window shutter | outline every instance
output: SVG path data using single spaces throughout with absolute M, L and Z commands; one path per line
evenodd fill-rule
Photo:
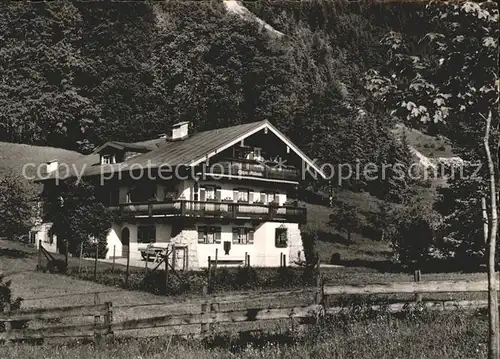
M 204 243 L 205 239 L 204 235 L 205 231 L 205 227 L 198 227 L 198 243 Z
M 238 243 L 239 228 L 233 228 L 233 238 L 232 240 L 233 244 L 238 244 L 239 242 Z
M 218 188 L 216 190 L 216 199 L 217 201 L 221 201 L 221 190 L 222 189 Z
M 200 201 L 203 201 L 201 202 L 205 201 L 205 188 L 200 188 Z
M 247 235 L 248 243 L 249 244 L 253 244 L 254 242 L 254 230 L 252 229 L 250 229 Z
M 216 227 L 215 230 L 215 242 L 218 244 L 222 243 L 221 242 L 221 227 Z
M 234 191 L 233 189 L 233 199 L 234 201 L 238 201 L 238 196 L 239 192 L 236 188 Z
M 156 228 L 153 226 L 154 227 L 150 227 L 149 235 L 149 239 L 151 243 L 156 242 Z
M 248 202 L 250 203 L 254 201 L 254 193 L 251 189 L 248 193 Z
M 265 193 L 261 193 L 260 197 L 261 199 L 261 201 L 262 203 L 266 203 L 266 195 Z

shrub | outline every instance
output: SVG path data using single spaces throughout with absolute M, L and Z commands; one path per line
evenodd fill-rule
M 10 286 L 12 281 L 3 282 L 3 276 L 0 276 L 0 312 L 4 311 L 7 303 L 11 304 L 10 305 L 10 310 L 16 310 L 20 309 L 21 305 L 23 299 L 19 297 L 13 300 Z M 15 321 L 11 323 L 13 329 L 21 329 L 27 327 L 27 321 Z M 0 332 L 5 330 L 4 322 L 0 322 Z
M 231 268 L 222 267 L 212 272 L 210 292 L 223 292 L 239 290 L 287 288 L 293 287 L 314 286 L 316 282 L 316 270 L 314 266 L 300 267 L 266 268 L 243 267 Z M 166 284 L 164 270 L 150 271 L 146 273 L 142 270 L 131 269 L 128 282 L 128 289 L 146 291 L 158 295 L 177 295 L 191 293 L 200 294 L 208 280 L 208 271 L 169 272 L 169 278 Z M 125 283 L 125 271 L 117 269 L 113 271 L 109 268 L 98 272 L 96 278 L 96 282 L 110 286 L 123 287 Z M 69 268 L 66 274 L 79 279 L 94 281 L 93 268 L 83 267 L 79 274 L 77 268 Z
M 56 259 L 54 260 L 50 260 L 47 264 L 47 270 L 51 273 L 64 273 L 67 271 L 67 267 L 65 261 L 60 259 Z
M 304 253 L 307 265 L 313 265 L 317 262 L 318 258 L 318 254 L 315 250 L 316 244 L 319 239 L 318 231 L 313 231 L 311 232 L 302 232 L 301 234 Z
M 392 246 L 396 260 L 402 264 L 409 266 L 419 265 L 430 259 L 430 252 L 434 239 L 434 232 L 431 224 L 428 219 L 421 217 L 419 218 L 411 219 L 402 221 L 397 227 L 397 231 L 392 241 Z

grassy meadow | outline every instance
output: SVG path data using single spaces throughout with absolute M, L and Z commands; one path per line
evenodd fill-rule
M 277 358 L 354 358 L 358 359 L 383 358 L 487 358 L 487 322 L 484 314 L 474 314 L 458 311 L 450 313 L 406 313 L 404 317 L 395 317 L 380 315 L 361 318 L 352 314 L 345 317 L 334 317 L 313 326 L 300 333 L 291 331 L 259 333 L 245 335 L 217 334 L 203 341 L 178 339 L 168 336 L 157 338 L 130 339 L 116 339 L 107 343 L 97 351 L 91 343 L 45 344 L 41 346 L 19 345 L 8 347 L 0 347 L 0 358 L 46 359 L 92 358 L 109 359 L 114 358 L 147 359 L 174 358 L 178 359 L 231 358 L 252 359 Z

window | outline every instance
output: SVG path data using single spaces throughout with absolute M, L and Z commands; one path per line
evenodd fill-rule
M 204 196 L 205 196 L 204 200 L 200 194 L 200 197 L 202 201 L 205 200 L 207 201 L 212 200 L 212 201 L 216 199 L 216 191 L 215 187 L 211 186 L 208 186 L 201 190 L 202 193 L 204 189 Z
M 266 196 L 267 203 L 269 203 L 274 202 L 277 198 L 276 199 L 276 194 L 274 193 L 267 193 Z
M 47 243 L 51 245 L 54 243 L 54 234 L 52 230 L 49 230 L 47 234 L 44 239 L 44 243 Z
M 101 164 L 115 164 L 116 162 L 115 156 L 111 154 L 101 155 Z
M 156 240 L 156 229 L 154 225 L 149 225 L 151 226 L 140 226 L 138 227 L 137 238 L 137 242 L 140 243 L 154 243 Z
M 35 244 L 36 242 L 36 236 L 37 232 L 35 231 L 30 231 L 30 235 L 29 239 L 31 244 Z
M 241 189 L 237 190 L 234 190 L 234 198 L 239 202 L 249 202 L 249 190 Z
M 287 228 L 285 227 L 277 227 L 275 231 L 275 247 L 280 248 L 285 248 L 288 246 L 287 239 Z
M 232 243 L 235 244 L 253 244 L 253 237 L 254 231 L 252 228 L 242 227 L 234 227 L 233 230 L 233 236 Z
M 111 189 L 109 193 L 109 202 L 110 206 L 118 206 L 119 202 L 119 189 L 117 188 L 115 189 Z
M 198 243 L 211 244 L 217 243 L 221 243 L 221 227 L 205 226 L 198 226 Z
M 234 157 L 238 159 L 247 159 L 251 151 L 251 148 L 249 147 L 235 147 L 234 150 Z
M 134 203 L 141 202 L 145 202 L 156 199 L 156 185 L 153 184 L 148 186 L 146 185 L 138 187 L 135 187 L 131 188 L 128 194 L 128 202 Z

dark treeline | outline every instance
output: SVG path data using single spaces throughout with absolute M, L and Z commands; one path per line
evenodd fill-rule
M 231 14 L 218 2 L 120 2 L 4 2 L 0 8 L 0 109 L 0 140 L 66 148 L 86 152 L 108 140 L 137 141 L 152 138 L 167 131 L 171 124 L 186 120 L 191 121 L 196 131 L 266 119 L 270 120 L 313 157 L 332 163 L 406 161 L 395 157 L 408 154 L 391 136 L 392 121 L 364 94 L 363 75 L 368 69 L 383 64 L 385 51 L 378 42 L 390 30 L 403 31 L 411 37 L 414 31 L 423 32 L 418 19 L 419 5 L 409 4 L 382 5 L 369 2 L 354 3 L 325 1 L 297 2 L 244 2 L 251 11 L 285 34 L 283 38 L 274 37 L 257 25 Z M 384 197 L 390 189 L 381 189 L 380 183 L 373 185 Z M 366 186 L 361 182 L 351 186 Z

